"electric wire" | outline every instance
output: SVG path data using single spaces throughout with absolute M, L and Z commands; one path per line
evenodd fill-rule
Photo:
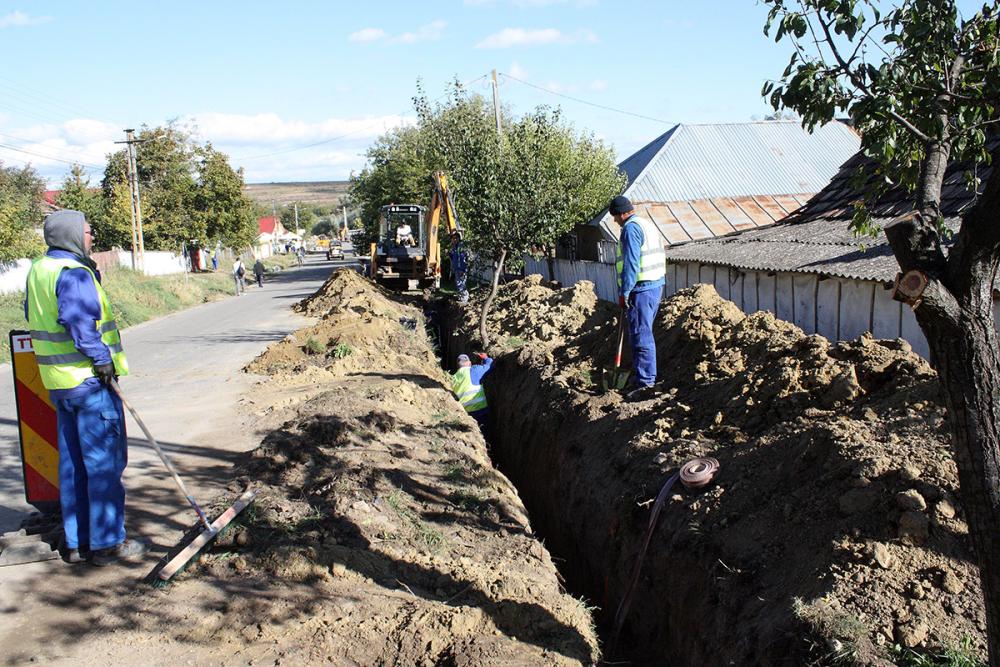
M 551 90 L 543 86 L 537 85 L 502 72 L 497 73 L 505 78 L 539 90 L 555 96 L 567 99 L 586 105 L 605 110 L 646 120 L 665 124 L 673 126 L 675 122 L 670 121 L 629 111 L 593 102 L 587 100 Z
M 229 158 L 234 162 L 238 161 L 241 162 L 294 152 L 328 144 L 345 139 L 370 129 L 373 123 L 378 122 L 376 119 L 372 119 L 371 123 L 367 123 L 350 132 L 326 139 L 302 145 L 251 156 L 237 157 Z M 460 85 L 464 88 L 468 87 L 483 79 L 487 78 L 488 74 L 484 74 Z M 432 102 L 437 102 L 451 93 L 449 91 L 432 100 Z M 401 117 L 410 109 L 406 109 L 395 114 L 396 117 Z
M 67 160 L 60 158 L 27 150 L 6 144 L 0 143 L 0 148 L 17 152 L 49 160 L 61 162 L 72 165 L 77 164 L 95 169 L 103 169 L 104 167 L 89 163 L 78 161 Z

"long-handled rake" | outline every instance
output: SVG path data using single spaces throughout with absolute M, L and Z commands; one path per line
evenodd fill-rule
M 189 544 L 178 552 L 160 568 L 156 575 L 164 583 L 180 570 L 226 527 L 252 502 L 257 492 L 253 490 L 247 490 L 215 520 L 210 523 L 205 513 L 189 491 L 170 460 L 134 408 L 126 398 L 117 382 L 113 380 L 110 384 L 112 390 L 116 393 L 142 430 L 151 446 L 170 473 L 179 490 L 194 510 L 204 528 Z

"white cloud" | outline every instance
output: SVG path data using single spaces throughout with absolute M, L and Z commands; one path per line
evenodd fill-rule
M 488 36 L 477 44 L 475 48 L 488 49 L 498 49 L 522 46 L 532 46 L 556 44 L 594 43 L 598 41 L 596 34 L 589 30 L 582 29 L 573 33 L 567 33 L 555 28 L 532 29 L 518 28 L 507 28 Z
M 509 69 L 509 74 L 511 77 L 523 80 L 527 80 L 529 78 L 529 74 L 517 61 L 513 61 Z
M 406 32 L 396 37 L 389 40 L 398 43 L 415 43 L 415 42 L 436 40 L 441 37 L 446 26 L 446 22 L 442 20 L 437 20 L 426 25 L 422 26 L 413 32 Z
M 310 122 L 281 118 L 277 113 L 264 113 L 252 115 L 208 112 L 194 115 L 185 119 L 197 127 L 199 136 L 214 143 L 235 146 L 259 146 L 264 145 L 280 147 L 286 143 L 292 142 L 300 144 L 326 140 L 341 137 L 354 140 L 367 140 L 382 134 L 386 128 L 413 123 L 410 117 L 395 115 L 371 116 L 356 118 L 331 118 L 316 122 Z
M 386 35 L 385 31 L 379 28 L 366 28 L 350 34 L 347 39 L 351 42 L 365 42 L 376 41 L 384 38 Z
M 214 147 L 230 156 L 233 167 L 245 167 L 248 182 L 345 179 L 364 165 L 364 153 L 373 138 L 394 127 L 413 124 L 414 118 L 397 115 L 367 116 L 307 121 L 282 117 L 275 113 L 241 114 L 206 112 L 182 118 L 182 123 L 196 128 L 199 141 L 211 141 Z M 0 119 L 0 142 L 34 154 L 29 154 L 0 147 L 0 162 L 17 165 L 30 163 L 52 188 L 58 187 L 70 169 L 68 162 L 77 161 L 85 164 L 93 186 L 100 183 L 107 154 L 121 149 L 114 142 L 122 139 L 122 126 L 81 117 L 64 123 L 17 126 Z M 324 141 L 317 146 L 305 146 Z
M 20 11 L 14 11 L 6 15 L 0 16 L 0 28 L 13 27 L 24 27 L 42 24 L 52 20 L 52 16 L 32 16 Z
M 447 24 L 442 20 L 436 20 L 412 30 L 396 35 L 391 35 L 381 28 L 366 28 L 350 34 L 347 39 L 352 42 L 380 42 L 396 44 L 410 44 L 420 42 L 436 40 L 441 37 Z

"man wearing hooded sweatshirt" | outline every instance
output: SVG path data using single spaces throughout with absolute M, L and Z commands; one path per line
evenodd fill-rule
M 101 286 L 99 274 L 91 257 L 92 232 L 82 212 L 62 209 L 48 215 L 44 223 L 44 238 L 49 250 L 33 262 L 27 279 L 25 309 L 39 372 L 57 412 L 60 500 L 65 538 L 64 560 L 74 563 L 89 559 L 96 565 L 107 565 L 119 559 L 142 555 L 148 548 L 143 542 L 126 539 L 124 523 L 125 490 L 121 479 L 127 460 L 124 416 L 121 402 L 108 385 L 118 376 L 128 374 L 128 366 L 108 297 Z

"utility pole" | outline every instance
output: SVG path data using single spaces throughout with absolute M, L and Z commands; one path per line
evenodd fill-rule
M 296 202 L 294 205 L 294 218 L 295 232 L 297 235 L 301 235 L 299 227 L 298 207 Z
M 501 118 L 499 96 L 497 76 L 497 70 L 493 69 L 491 74 L 492 82 L 492 89 L 496 128 L 498 140 L 501 134 Z
M 346 204 L 343 208 L 343 232 L 340 236 L 342 240 L 347 240 L 348 236 L 348 219 L 347 215 Z
M 142 223 L 141 204 L 137 168 L 135 144 L 140 143 L 134 136 L 134 129 L 125 129 L 126 141 L 114 143 L 119 144 L 126 144 L 127 170 L 131 199 L 132 245 L 132 269 L 144 271 L 144 239 Z

